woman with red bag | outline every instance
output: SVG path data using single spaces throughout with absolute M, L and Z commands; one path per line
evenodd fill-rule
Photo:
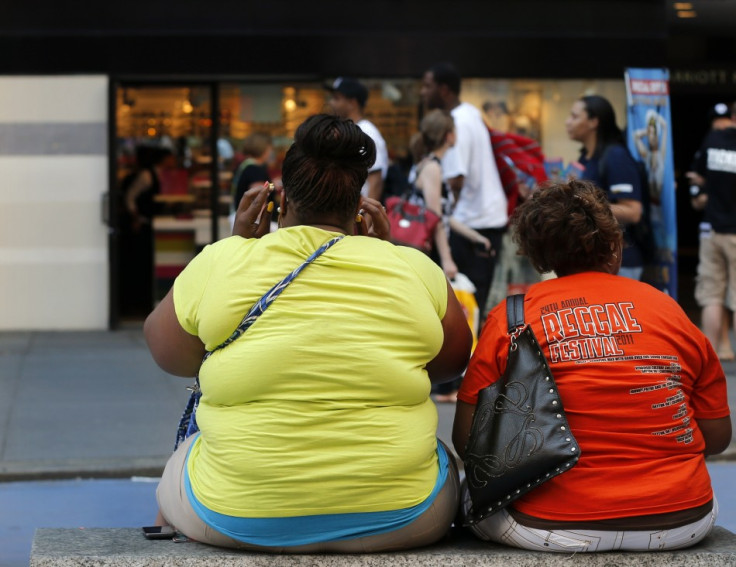
M 443 269 L 448 278 L 453 279 L 459 271 L 452 257 L 448 238 L 450 229 L 472 241 L 482 250 L 489 252 L 491 248 L 491 242 L 478 232 L 451 217 L 454 201 L 452 194 L 444 182 L 442 173 L 441 160 L 448 149 L 454 145 L 456 137 L 453 117 L 447 112 L 436 108 L 424 116 L 420 124 L 420 131 L 411 138 L 411 149 L 416 165 L 416 178 L 413 184 L 420 193 L 427 208 L 442 217 L 442 222 L 438 223 L 434 233 L 434 247 L 429 254 Z
M 416 177 L 414 181 L 415 192 L 423 201 L 428 210 L 436 212 L 443 219 L 437 225 L 434 232 L 434 246 L 430 252 L 430 257 L 439 265 L 450 280 L 454 280 L 458 273 L 458 269 L 453 259 L 449 243 L 449 231 L 453 231 L 473 242 L 483 253 L 491 253 L 491 243 L 489 239 L 451 216 L 454 205 L 454 199 L 443 179 L 441 164 L 442 157 L 455 142 L 455 127 L 451 114 L 443 110 L 435 109 L 426 114 L 420 124 L 420 131 L 411 138 L 411 148 L 416 164 Z M 456 402 L 460 379 L 454 381 L 435 385 L 433 389 L 434 398 L 436 402 L 452 403 Z

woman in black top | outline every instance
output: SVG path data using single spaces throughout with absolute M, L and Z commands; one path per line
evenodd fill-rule
M 626 228 L 641 221 L 643 209 L 641 180 L 637 165 L 625 145 L 622 133 L 616 124 L 615 112 L 609 100 L 597 95 L 584 96 L 574 103 L 565 124 L 569 138 L 582 143 L 580 162 L 585 168 L 581 179 L 592 182 L 606 193 L 614 216 L 624 228 L 624 239 L 623 262 L 618 274 L 634 279 L 639 280 L 643 271 L 643 261 L 642 251 L 632 237 L 631 231 Z
M 268 134 L 256 132 L 247 137 L 244 142 L 243 149 L 246 158 L 238 167 L 233 178 L 233 197 L 232 210 L 235 211 L 244 193 L 252 187 L 262 185 L 266 182 L 271 181 L 268 171 L 268 166 L 274 161 L 274 152 L 271 138 Z

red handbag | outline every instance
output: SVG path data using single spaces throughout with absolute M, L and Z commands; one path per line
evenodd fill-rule
M 395 244 L 413 247 L 429 253 L 434 245 L 434 232 L 441 219 L 439 215 L 426 208 L 426 206 L 409 202 L 406 197 L 391 196 L 386 201 L 386 209 L 391 231 L 391 241 Z

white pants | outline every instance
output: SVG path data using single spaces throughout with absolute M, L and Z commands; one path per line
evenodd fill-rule
M 718 514 L 718 505 L 714 496 L 712 511 L 703 518 L 690 524 L 666 530 L 644 530 L 610 531 L 580 529 L 564 530 L 549 530 L 530 528 L 520 524 L 504 509 L 492 515 L 470 528 L 477 537 L 484 540 L 530 550 L 566 553 L 583 552 L 672 550 L 689 547 L 699 542 L 711 532 Z M 464 487 L 462 507 L 464 517 L 470 509 L 470 498 L 466 487 Z

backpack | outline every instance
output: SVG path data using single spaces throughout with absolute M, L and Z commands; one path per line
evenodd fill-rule
M 544 164 L 544 157 L 539 143 L 530 138 L 508 132 L 503 132 L 489 128 L 492 150 L 503 188 L 507 198 L 509 217 L 517 206 L 520 196 L 518 187 L 520 183 L 525 183 L 532 189 L 548 179 Z
M 626 226 L 626 232 L 641 251 L 642 257 L 644 264 L 654 264 L 657 260 L 657 247 L 651 222 L 651 202 L 648 172 L 644 163 L 634 158 L 627 149 L 627 153 L 634 162 L 636 167 L 640 182 L 641 192 L 642 214 L 640 221 L 634 224 L 630 224 Z M 599 159 L 598 171 L 601 179 L 606 179 L 606 159 L 610 146 L 609 144 L 603 151 Z

